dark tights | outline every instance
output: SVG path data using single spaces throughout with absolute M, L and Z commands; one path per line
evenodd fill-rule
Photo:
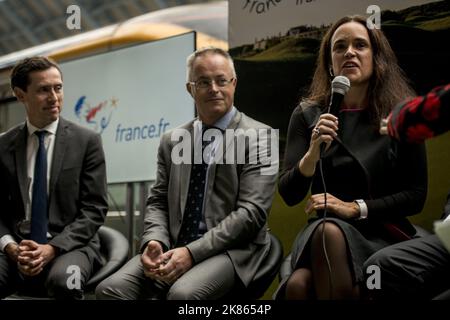
M 310 243 L 310 249 L 309 262 L 293 272 L 287 282 L 286 289 L 286 299 L 292 300 L 303 299 L 311 299 L 316 298 L 321 300 L 328 299 L 357 299 L 359 296 L 359 287 L 353 285 L 351 270 L 345 237 L 342 231 L 336 224 L 329 222 L 325 222 L 325 224 L 320 224 L 313 233 Z M 325 255 L 323 246 L 322 229 L 324 229 L 326 251 L 331 268 L 331 273 L 330 273 Z

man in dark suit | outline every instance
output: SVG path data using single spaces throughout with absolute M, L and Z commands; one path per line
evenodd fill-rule
M 157 178 L 148 197 L 141 248 L 141 255 L 137 255 L 115 274 L 101 283 L 96 290 L 97 299 L 139 299 L 154 298 L 182 300 L 221 298 L 235 288 L 245 286 L 250 283 L 270 249 L 270 243 L 267 231 L 267 217 L 272 201 L 278 168 L 278 151 L 272 149 L 271 169 L 261 159 L 266 139 L 259 140 L 257 150 L 253 142 L 237 146 L 242 152 L 234 152 L 235 142 L 244 136 L 246 131 L 270 131 L 269 127 L 248 117 L 233 106 L 234 93 L 237 81 L 232 59 L 226 51 L 216 48 L 206 48 L 195 52 L 187 60 L 188 76 L 187 89 L 195 101 L 198 118 L 164 135 L 161 139 L 158 154 Z M 245 161 L 237 161 L 245 152 Z M 272 136 L 272 142 L 277 143 L 277 138 Z M 214 161 L 205 160 L 214 157 Z
M 27 116 L 26 122 L 11 129 L 0 137 L 0 297 L 4 297 L 16 291 L 45 294 L 57 298 L 82 298 L 84 285 L 92 274 L 102 263 L 99 253 L 99 241 L 97 230 L 103 224 L 108 208 L 107 200 L 105 160 L 100 136 L 60 117 L 60 113 L 63 103 L 63 85 L 61 71 L 53 61 L 43 57 L 32 57 L 19 62 L 14 68 L 11 75 L 11 86 L 17 99 L 25 105 Z

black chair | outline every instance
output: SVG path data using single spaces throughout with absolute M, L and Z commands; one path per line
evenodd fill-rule
M 104 266 L 97 271 L 89 280 L 85 288 L 85 299 L 95 299 L 95 289 L 98 284 L 123 266 L 127 260 L 128 256 L 129 245 L 127 239 L 118 231 L 112 228 L 105 226 L 101 226 L 98 231 L 101 245 L 101 254 L 105 262 Z M 5 300 L 48 300 L 48 297 L 41 297 L 24 295 L 19 292 L 5 298 Z
M 230 299 L 234 300 L 238 299 L 253 300 L 260 299 L 269 287 L 277 275 L 283 258 L 283 248 L 279 239 L 274 235 L 269 232 L 270 241 L 271 245 L 269 253 L 261 264 L 261 268 L 257 272 L 254 278 L 247 288 L 243 288 L 243 286 L 239 285 L 231 292 L 224 297 L 225 300 Z
M 101 252 L 102 256 L 105 260 L 104 266 L 100 269 L 91 277 L 86 285 L 85 291 L 95 291 L 96 286 L 103 280 L 117 271 L 124 265 L 128 258 L 129 242 L 122 233 L 112 228 L 105 226 L 103 226 L 98 230 L 101 244 Z

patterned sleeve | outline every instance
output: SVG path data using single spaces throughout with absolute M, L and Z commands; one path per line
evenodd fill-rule
M 389 135 L 399 140 L 414 143 L 420 143 L 427 139 L 443 133 L 450 129 L 450 84 L 437 87 L 424 96 L 419 96 L 408 100 L 398 105 L 392 111 L 388 123 L 388 129 Z

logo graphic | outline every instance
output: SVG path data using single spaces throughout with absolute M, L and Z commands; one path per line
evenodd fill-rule
M 369 265 L 367 268 L 366 272 L 368 275 L 366 282 L 366 285 L 369 290 L 380 289 L 381 289 L 381 270 L 379 266 L 377 265 Z
M 79 6 L 77 5 L 69 5 L 66 10 L 66 14 L 72 14 L 67 18 L 66 23 L 66 27 L 70 30 L 81 30 L 81 10 Z
M 217 129 L 212 128 L 206 130 L 201 138 L 192 137 L 190 131 L 179 128 L 173 130 L 171 134 L 171 141 L 176 143 L 172 149 L 171 154 L 171 159 L 174 164 L 199 164 L 203 163 L 230 164 L 252 164 L 259 168 L 261 175 L 273 175 L 278 173 L 279 159 L 279 151 L 278 140 L 279 134 L 278 129 L 256 129 L 250 128 L 245 130 L 241 129 L 226 129 L 224 133 Z M 203 147 L 204 142 L 210 142 L 207 146 Z M 192 158 L 192 144 L 194 153 Z
M 366 13 L 369 14 L 373 14 L 367 18 L 366 22 L 367 28 L 371 30 L 376 29 L 381 29 L 381 10 L 379 6 L 375 5 L 371 5 L 367 7 Z
M 66 273 L 69 275 L 66 281 L 67 288 L 70 290 L 76 289 L 79 290 L 81 289 L 81 274 L 80 267 L 77 265 L 69 265 L 66 270 Z
M 95 131 L 101 134 L 108 126 L 111 120 L 114 110 L 116 110 L 117 106 L 118 99 L 113 97 L 109 100 L 105 100 L 93 106 L 88 102 L 86 96 L 81 96 L 77 101 L 74 108 L 74 112 L 79 121 L 80 122 L 85 124 Z

